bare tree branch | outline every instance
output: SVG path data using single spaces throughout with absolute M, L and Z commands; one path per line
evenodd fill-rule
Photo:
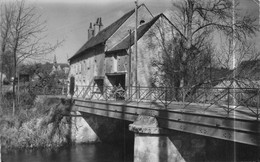
M 46 26 L 46 21 L 43 21 L 42 16 L 36 12 L 36 8 L 33 6 L 27 5 L 24 0 L 18 0 L 7 3 L 3 3 L 1 9 L 2 13 L 1 15 L 3 20 L 1 24 L 1 33 L 2 39 L 5 43 L 2 45 L 1 50 L 4 51 L 10 51 L 12 54 L 14 59 L 13 70 L 13 78 L 16 78 L 18 76 L 17 69 L 18 65 L 28 59 L 37 59 L 46 55 L 52 52 L 61 45 L 64 41 L 59 41 L 54 45 L 44 42 L 44 39 L 48 36 L 44 33 L 47 31 Z M 15 81 L 13 86 L 14 102 L 15 100 Z

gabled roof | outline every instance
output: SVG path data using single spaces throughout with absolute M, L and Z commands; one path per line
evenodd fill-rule
M 135 11 L 135 8 L 124 15 L 119 19 L 101 31 L 94 37 L 93 37 L 84 44 L 71 58 L 68 59 L 70 60 L 77 57 L 81 55 L 83 51 L 84 51 L 99 44 L 106 42 L 117 30 Z
M 123 50 L 128 48 L 134 44 L 134 32 L 133 32 L 130 38 L 130 35 L 129 35 L 126 37 L 118 44 L 110 50 L 108 52 L 118 51 L 119 50 Z M 164 17 L 169 21 L 163 14 L 159 14 L 150 21 L 149 22 L 142 25 L 138 27 L 137 32 L 137 39 L 139 40 L 151 27 L 162 15 Z

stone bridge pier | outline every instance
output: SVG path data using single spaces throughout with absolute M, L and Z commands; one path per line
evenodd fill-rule
M 134 150 L 134 162 L 164 162 L 175 161 L 182 162 L 186 161 L 184 159 L 176 147 L 172 142 L 168 136 L 166 130 L 162 129 L 158 127 L 158 123 L 155 117 L 140 115 L 134 123 L 129 125 L 129 130 L 134 132 L 135 133 Z
M 218 161 L 255 161 L 259 160 L 259 156 L 260 152 L 258 147 L 254 146 L 246 145 L 218 139 L 209 137 L 201 136 L 193 134 L 170 130 L 160 128 L 156 118 L 151 116 L 139 115 L 135 122 L 129 125 L 129 130 L 135 133 L 134 140 L 134 162 L 189 162 Z
M 72 138 L 72 141 L 76 143 L 94 143 L 99 142 L 116 143 L 134 140 L 133 139 L 134 134 L 128 130 L 128 125 L 132 122 L 117 119 L 100 116 L 82 112 L 77 111 L 72 113 L 72 130 L 71 134 Z

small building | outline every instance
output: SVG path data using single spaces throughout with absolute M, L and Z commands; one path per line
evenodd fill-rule
M 69 73 L 69 69 L 70 69 L 68 64 L 64 63 L 57 63 L 56 55 L 54 55 L 54 58 L 52 66 L 52 71 L 49 73 L 52 74 L 62 72 L 62 73 L 67 74 Z
M 30 82 L 30 78 L 29 74 L 19 74 L 19 82 L 26 83 L 26 82 Z
M 137 64 L 136 64 L 134 39 L 135 19 L 135 10 L 131 10 L 106 28 L 102 30 L 103 25 L 99 17 L 93 27 L 91 22 L 90 25 L 88 35 L 89 40 L 69 59 L 70 65 L 70 69 L 69 77 L 75 77 L 75 84 L 77 87 L 98 85 L 98 87 L 109 86 L 121 86 L 125 89 L 129 86 L 143 86 L 148 87 L 153 85 L 152 76 L 158 72 L 158 68 L 152 66 L 152 59 L 162 59 L 163 48 L 160 43 L 163 41 L 168 42 L 177 36 L 174 27 L 167 17 L 162 14 L 155 16 L 152 15 L 144 4 L 143 4 L 138 7 L 138 20 L 139 22 L 137 32 L 138 45 Z M 137 75 L 137 83 L 136 80 L 136 73 Z
M 6 75 L 5 74 L 0 72 L 1 83 L 5 82 L 3 81 L 7 79 Z

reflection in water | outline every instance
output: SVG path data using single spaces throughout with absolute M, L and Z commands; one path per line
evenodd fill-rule
M 65 147 L 58 150 L 49 150 L 45 149 L 31 150 L 13 151 L 3 155 L 3 161 L 6 162 L 133 162 L 133 145 L 120 145 L 100 143 L 98 144 L 91 144 L 77 145 L 69 147 Z

